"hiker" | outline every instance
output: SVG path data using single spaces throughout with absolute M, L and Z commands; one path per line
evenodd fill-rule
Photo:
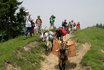
M 74 31 L 76 31 L 76 23 L 75 22 L 73 26 L 74 26 L 73 32 Z
M 34 30 L 35 24 L 33 20 L 31 21 L 32 27 L 32 33 L 34 33 Z
M 58 27 L 55 33 L 56 36 L 59 41 L 62 37 L 62 32 L 60 27 Z
M 26 39 L 26 37 L 28 34 L 29 33 L 30 33 L 30 37 L 32 37 L 32 29 L 31 20 L 32 22 L 31 16 L 30 16 L 28 11 L 25 12 L 26 15 L 24 19 L 25 23 L 25 32 L 24 39 Z
M 38 32 L 38 26 L 39 25 L 35 24 L 34 31 L 35 33 Z
M 67 26 L 66 18 L 63 23 L 62 21 L 62 26 L 64 29 L 65 31 Z
M 69 35 L 69 26 L 67 24 L 66 29 L 66 31 Z
M 52 26 L 54 29 L 54 25 L 55 19 L 56 17 L 53 15 L 52 15 L 49 20 L 50 20 L 50 30 Z
M 58 39 L 59 40 L 64 38 L 62 37 L 66 35 L 66 31 L 61 27 L 60 27 L 56 30 L 55 34 Z
M 78 22 L 77 25 L 77 30 L 81 29 L 80 28 L 80 22 Z
M 68 29 L 70 33 L 71 32 L 72 24 L 71 26 L 71 21 L 69 21 L 68 25 Z
M 74 21 L 72 19 L 71 21 L 71 33 L 73 33 L 74 25 Z
M 39 17 L 41 16 L 37 16 L 36 23 L 38 27 L 38 32 L 41 30 L 42 22 L 41 18 Z

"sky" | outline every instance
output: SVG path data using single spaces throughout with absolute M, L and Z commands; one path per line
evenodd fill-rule
M 70 20 L 74 20 L 75 23 L 80 22 L 81 26 L 82 29 L 88 27 L 96 25 L 96 23 L 100 23 L 98 24 L 102 23 L 103 25 L 104 21 L 104 0 L 20 0 L 18 1 L 23 1 L 22 5 L 20 6 L 23 7 L 28 10 L 31 15 L 31 16 L 34 20 L 35 21 L 38 15 L 40 16 L 43 22 L 43 29 L 45 26 L 49 27 L 50 23 L 49 24 L 49 19 L 51 15 L 55 15 L 56 17 L 55 21 L 55 25 L 56 27 L 61 26 L 63 20 L 66 19 L 68 23 Z

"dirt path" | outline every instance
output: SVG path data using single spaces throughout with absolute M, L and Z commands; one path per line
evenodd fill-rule
M 80 64 L 81 61 L 83 57 L 87 52 L 90 48 L 91 46 L 91 44 L 90 43 L 86 43 L 81 45 L 84 47 L 82 47 L 78 50 L 77 51 L 77 55 L 75 57 L 71 57 L 67 60 L 69 60 L 69 63 L 67 63 L 66 68 L 66 70 L 91 70 L 90 67 L 82 67 Z M 47 56 L 46 55 L 42 55 L 46 58 L 44 62 L 43 60 L 41 63 L 41 67 L 40 70 L 59 70 L 58 65 L 58 57 L 54 55 L 51 53 L 51 54 Z M 66 35 L 66 37 L 64 37 L 64 40 L 66 40 L 70 38 L 71 37 L 73 36 L 71 35 Z
M 85 68 L 81 66 L 81 64 L 80 63 L 83 57 L 86 53 L 87 53 L 88 49 L 89 51 L 91 46 L 90 43 L 86 43 L 81 45 L 84 47 L 82 47 L 78 50 L 77 51 L 77 56 L 73 57 L 70 57 L 69 59 L 70 63 L 72 63 L 76 64 L 76 67 L 71 70 L 89 70 L 91 69 L 86 69 L 90 67 Z

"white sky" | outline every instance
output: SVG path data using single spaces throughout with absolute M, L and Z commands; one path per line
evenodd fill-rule
M 81 25 L 81 28 L 86 28 L 86 27 L 95 25 L 97 23 L 104 23 L 104 0 L 20 0 L 18 1 L 23 1 L 22 5 L 20 6 L 26 7 L 24 8 L 29 10 L 27 11 L 29 11 L 31 15 L 34 20 L 35 21 L 38 15 L 40 15 L 42 20 L 43 20 L 43 27 L 48 26 L 48 28 L 50 24 L 49 23 L 49 19 L 52 14 L 56 16 L 55 25 L 56 26 L 60 26 L 63 20 L 66 19 L 67 19 L 68 23 L 69 21 L 69 20 L 73 19 L 75 23 L 76 22 L 80 21 Z

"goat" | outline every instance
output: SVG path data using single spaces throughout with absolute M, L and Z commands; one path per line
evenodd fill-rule
M 67 49 L 65 43 L 64 45 L 62 41 L 60 49 L 56 50 L 57 51 L 59 52 L 59 66 L 60 70 L 65 70 L 65 66 L 67 61 L 68 61 L 68 56 L 66 54 L 66 50 L 68 50 L 68 47 Z
M 50 50 L 48 49 L 51 48 L 52 50 L 53 44 L 53 39 L 55 38 L 55 34 L 51 31 L 42 31 L 40 37 L 42 40 L 42 41 L 46 42 L 46 51 Z

